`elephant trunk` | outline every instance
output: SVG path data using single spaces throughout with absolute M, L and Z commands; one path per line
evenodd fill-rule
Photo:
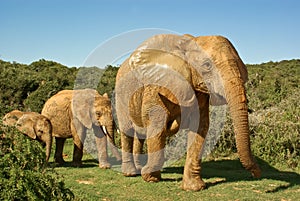
M 251 152 L 249 131 L 248 114 L 247 102 L 245 90 L 243 82 L 240 78 L 234 78 L 228 81 L 225 81 L 225 85 L 227 82 L 227 86 L 225 86 L 225 91 L 226 97 L 229 107 L 230 114 L 232 119 L 236 140 L 236 144 L 240 160 L 244 167 L 251 172 L 253 176 L 257 178 L 261 176 L 261 171 L 259 167 L 256 163 L 254 158 Z
M 114 123 L 113 123 L 111 124 L 110 124 L 105 127 L 107 132 L 108 141 L 108 145 L 111 150 L 112 154 L 116 157 L 117 160 L 121 160 L 121 158 L 120 153 L 119 153 L 115 143 L 114 127 Z
M 48 120 L 47 119 L 46 127 L 45 131 L 47 132 L 43 134 L 45 135 L 42 135 L 42 140 L 46 145 L 46 162 L 48 162 L 50 157 L 52 145 L 52 139 L 53 141 L 52 132 L 52 126 L 50 121 Z
M 109 141 L 110 142 L 114 145 L 115 145 L 114 134 L 114 128 L 113 124 L 110 123 L 110 124 L 104 126 L 105 131 L 104 129 L 104 131 L 107 136 L 107 137 Z
M 50 157 L 52 144 L 52 136 L 49 136 L 49 138 L 46 142 L 46 162 L 48 162 Z

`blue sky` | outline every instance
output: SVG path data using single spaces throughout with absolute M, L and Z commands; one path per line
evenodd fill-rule
M 231 40 L 245 63 L 258 63 L 288 59 L 300 59 L 300 1 L 296 0 L 194 0 L 104 0 L 100 1 L 92 0 L 38 0 L 0 0 L 0 59 L 7 61 L 14 61 L 27 64 L 42 58 L 59 62 L 70 67 L 74 66 L 78 67 L 83 65 L 88 55 L 100 44 L 117 35 L 137 29 L 154 28 L 165 29 L 180 33 L 188 33 L 194 35 L 223 35 Z

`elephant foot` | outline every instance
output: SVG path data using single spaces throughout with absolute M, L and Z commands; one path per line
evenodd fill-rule
M 134 164 L 130 162 L 126 163 L 122 163 L 122 169 L 121 167 L 123 175 L 127 177 L 133 177 L 137 175 L 138 173 L 138 172 Z
M 136 165 L 136 170 L 138 175 L 139 174 L 140 176 L 143 166 L 142 165 Z
M 204 181 L 198 176 L 194 178 L 183 178 L 182 184 L 181 187 L 183 190 L 190 191 L 198 191 L 202 190 L 206 188 L 206 185 Z
M 81 167 L 82 166 L 82 162 L 80 161 L 81 162 L 75 161 L 73 161 L 72 164 L 73 167 Z
M 154 171 L 156 172 L 146 173 L 142 173 L 142 177 L 144 181 L 149 182 L 159 182 L 161 179 L 161 172 L 159 171 Z
M 159 182 L 161 179 L 161 172 L 160 170 L 154 171 L 153 170 L 153 169 L 148 166 L 146 166 L 142 168 L 142 179 L 143 177 L 144 181 L 151 182 Z
M 65 160 L 64 162 L 63 158 L 55 158 L 55 163 L 59 165 L 60 166 L 64 165 L 65 164 Z
M 106 162 L 99 162 L 99 168 L 104 169 L 110 169 L 111 167 L 110 163 Z

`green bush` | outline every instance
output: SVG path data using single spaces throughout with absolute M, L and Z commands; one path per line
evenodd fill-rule
M 15 129 L 2 126 L 2 123 L 0 126 L 0 199 L 3 200 L 73 200 L 75 195 L 66 187 L 61 177 L 52 169 L 45 167 L 45 154 L 44 150 L 38 142 L 30 139 L 19 132 Z

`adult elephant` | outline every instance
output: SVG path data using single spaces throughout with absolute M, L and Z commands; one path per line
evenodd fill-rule
M 51 153 L 52 141 L 52 126 L 48 118 L 38 113 L 34 112 L 24 112 L 17 110 L 13 110 L 5 115 L 3 119 L 3 124 L 6 125 L 10 126 L 14 126 L 20 131 L 32 139 L 40 141 L 42 144 L 46 146 L 46 162 L 48 162 Z
M 237 150 L 242 164 L 255 177 L 260 177 L 261 171 L 252 155 L 250 147 L 246 92 L 244 84 L 247 80 L 247 70 L 235 49 L 228 39 L 221 36 L 206 36 L 194 37 L 190 35 L 167 35 L 153 36 L 141 44 L 121 66 L 118 72 L 116 80 L 116 109 L 121 133 L 122 151 L 122 171 L 125 176 L 133 176 L 137 174 L 138 168 L 133 159 L 133 146 L 138 145 L 139 152 L 144 140 L 147 139 L 148 159 L 146 165 L 142 168 L 141 173 L 144 180 L 150 182 L 158 182 L 161 178 L 160 171 L 164 162 L 164 150 L 166 137 L 175 133 L 180 129 L 188 129 L 187 153 L 182 184 L 182 189 L 197 191 L 206 187 L 200 175 L 201 167 L 201 151 L 209 126 L 209 105 L 220 105 L 228 103 L 236 135 Z M 138 136 L 138 142 L 134 141 L 134 136 Z
M 64 144 L 67 138 L 73 138 L 74 147 L 73 156 L 73 166 L 82 166 L 83 146 L 86 136 L 87 129 L 93 129 L 95 136 L 98 153 L 99 167 L 105 169 L 111 167 L 107 159 L 107 137 L 113 153 L 117 159 L 121 158 L 115 146 L 114 137 L 114 123 L 111 110 L 111 100 L 106 96 L 101 96 L 96 90 L 90 89 L 84 89 L 82 90 L 62 90 L 47 100 L 42 110 L 42 114 L 50 120 L 53 127 L 53 131 L 52 135 L 56 138 L 55 162 L 62 164 L 65 162 L 62 156 Z

